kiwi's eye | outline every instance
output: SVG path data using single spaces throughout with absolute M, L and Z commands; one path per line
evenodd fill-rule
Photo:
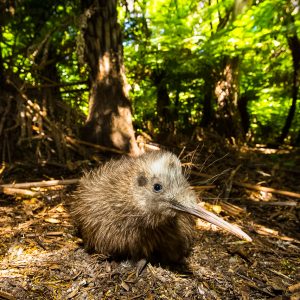
M 154 193 L 155 192 L 161 192 L 163 189 L 162 185 L 158 183 L 155 183 L 153 186 Z

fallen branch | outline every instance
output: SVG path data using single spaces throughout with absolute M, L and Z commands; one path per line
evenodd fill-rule
M 34 197 L 40 195 L 40 193 L 39 192 L 35 192 L 30 190 L 17 188 L 9 187 L 4 187 L 0 186 L 0 193 L 3 193 L 9 195 L 14 195 L 18 194 L 20 195 Z
M 226 212 L 227 214 L 235 216 L 239 215 L 243 213 L 246 213 L 246 210 L 238 206 L 234 205 L 233 204 L 226 201 L 221 201 L 219 205 L 221 206 L 222 210 Z
M 272 202 L 266 201 L 258 201 L 260 202 L 255 202 L 253 203 L 258 203 L 259 205 L 263 205 L 280 206 L 284 206 L 295 207 L 300 206 L 300 204 L 296 201 L 270 201 Z
M 234 180 L 233 185 L 243 187 L 249 189 L 266 192 L 283 195 L 286 196 L 300 199 L 300 193 L 292 192 L 284 190 L 280 190 L 273 188 L 266 187 L 258 185 L 248 184 L 250 183 L 244 183 L 236 181 L 235 182 Z M 201 177 L 209 179 L 213 178 L 215 176 L 207 174 L 191 170 L 191 174 Z
M 225 198 L 229 198 L 231 191 L 233 183 L 233 179 L 235 175 L 241 166 L 241 164 L 240 164 L 233 170 L 232 170 L 228 180 L 227 180 L 225 185 L 226 187 L 224 196 Z
M 15 300 L 18 298 L 16 298 L 11 294 L 5 291 L 1 290 L 0 291 L 0 298 L 3 299 L 1 298 L 8 300 Z
M 66 185 L 75 184 L 79 182 L 79 179 L 68 179 L 64 180 L 54 180 L 46 181 L 32 182 L 18 183 L 6 184 L 0 185 L 0 189 L 3 188 L 13 188 L 20 189 L 36 187 L 46 187 L 62 185 Z
M 284 190 L 280 190 L 273 188 L 266 187 L 257 185 L 253 185 L 248 183 L 236 182 L 232 183 L 237 186 L 244 187 L 248 189 L 249 189 L 266 192 L 283 195 L 286 196 L 290 197 L 299 198 L 300 200 L 300 194 L 298 193 L 288 191 Z
M 68 142 L 76 146 L 81 145 L 89 146 L 102 151 L 107 151 L 116 153 L 121 154 L 126 154 L 126 153 L 120 150 L 119 150 L 112 148 L 107 147 L 95 144 L 80 140 L 73 138 L 69 136 L 66 136 L 65 138 L 67 142 Z
M 55 237 L 59 236 L 63 236 L 64 234 L 64 232 L 48 232 L 47 231 L 46 236 L 53 236 Z

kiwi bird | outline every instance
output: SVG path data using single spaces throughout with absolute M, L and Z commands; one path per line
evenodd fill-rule
M 197 196 L 182 173 L 181 163 L 175 155 L 166 151 L 153 151 L 142 155 L 136 158 L 125 156 L 118 160 L 112 160 L 97 169 L 87 173 L 81 178 L 78 188 L 74 195 L 71 207 L 71 213 L 80 230 L 82 237 L 87 249 L 116 258 L 138 260 L 145 259 L 149 261 L 156 260 L 167 263 L 176 263 L 182 261 L 190 252 L 195 232 L 195 217 L 200 218 L 224 229 L 247 241 L 251 241 L 250 237 L 239 228 L 225 221 L 214 214 L 197 205 Z

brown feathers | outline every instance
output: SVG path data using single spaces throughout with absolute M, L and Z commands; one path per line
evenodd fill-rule
M 75 194 L 71 212 L 75 221 L 78 225 L 87 248 L 97 252 L 125 259 L 153 259 L 165 262 L 178 262 L 188 255 L 192 243 L 194 220 L 193 215 L 225 229 L 243 239 L 251 241 L 250 237 L 239 228 L 225 221 L 212 213 L 197 205 L 195 192 L 191 188 L 182 173 L 180 161 L 173 153 L 161 151 L 149 152 L 137 158 L 124 157 L 119 160 L 109 162 L 98 169 L 84 175 Z
M 178 213 L 168 206 L 168 201 L 176 197 L 178 193 L 190 193 L 189 186 L 181 172 L 181 165 L 176 156 L 168 152 L 159 151 L 145 154 L 137 158 L 124 157 L 120 160 L 113 160 L 96 170 L 85 174 L 81 180 L 77 191 L 74 196 L 71 212 L 75 221 L 79 228 L 87 248 L 96 252 L 110 255 L 114 257 L 138 259 L 156 259 L 167 262 L 179 261 L 188 255 L 192 240 L 194 219 L 186 214 Z M 163 191 L 157 192 L 152 188 L 156 184 L 162 185 Z M 196 198 L 192 192 L 193 202 Z

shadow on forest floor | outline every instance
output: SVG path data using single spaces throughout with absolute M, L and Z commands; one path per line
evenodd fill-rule
M 223 218 L 242 227 L 254 239 L 253 243 L 244 242 L 215 227 L 199 221 L 197 225 L 198 236 L 188 262 L 191 273 L 177 271 L 155 265 L 148 265 L 139 277 L 135 278 L 135 267 L 127 262 L 119 263 L 105 260 L 101 255 L 91 255 L 85 252 L 73 226 L 65 204 L 72 189 L 60 187 L 45 190 L 43 197 L 16 197 L 1 195 L 0 202 L 0 258 L 0 299 L 269 299 L 300 299 L 300 259 L 300 215 L 299 198 L 257 190 L 247 189 L 235 184 L 239 182 L 271 187 L 277 190 L 285 190 L 300 193 L 300 154 L 296 152 L 261 153 L 256 150 L 246 149 L 238 153 L 231 151 L 223 160 L 215 160 L 225 155 L 220 148 L 218 151 L 201 151 L 196 173 L 191 174 L 191 181 L 208 208 L 220 213 Z M 224 176 L 220 176 L 214 183 L 215 187 L 205 189 L 197 188 L 203 181 L 199 173 L 215 175 L 228 168 L 231 170 Z M 6 176 L 5 181 L 10 182 L 13 177 Z M 27 175 L 27 181 L 36 180 Z

